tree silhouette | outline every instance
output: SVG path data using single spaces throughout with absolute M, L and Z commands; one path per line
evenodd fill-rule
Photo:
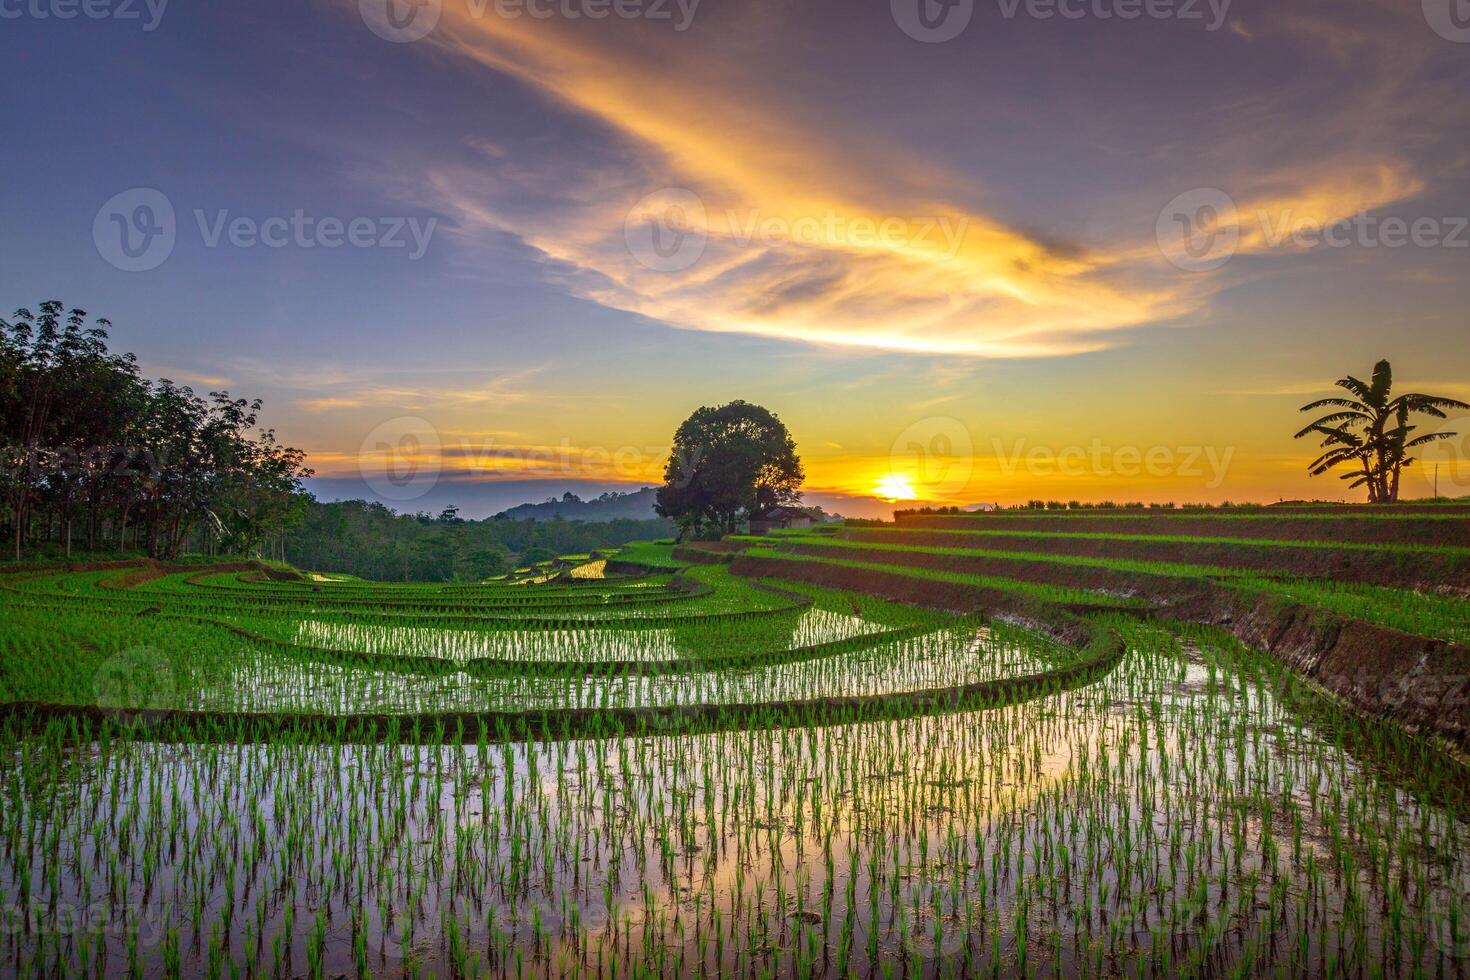
M 665 472 L 665 483 L 657 492 L 656 512 L 679 523 L 682 537 L 735 532 L 742 520 L 776 505 L 798 501 L 804 473 L 791 435 L 777 416 L 760 406 L 738 400 L 716 408 L 700 407 L 678 428 Z
M 79 520 L 89 549 L 107 543 L 119 550 L 143 546 L 155 557 L 174 557 L 192 536 L 201 546 L 237 554 L 255 553 L 268 535 L 278 540 L 306 503 L 300 480 L 309 475 L 301 451 L 279 444 L 271 430 L 253 434 L 261 402 L 233 399 L 225 392 L 211 393 L 209 402 L 165 379 L 153 383 L 140 377 L 132 354 L 112 355 L 106 345 L 109 322 L 100 318 L 88 327 L 86 312 L 52 300 L 0 322 L 0 497 L 13 555 L 18 561 L 27 544 L 57 541 L 69 557 Z
M 1398 501 L 1402 470 L 1417 461 L 1409 451 L 1426 444 L 1455 437 L 1455 432 L 1439 432 L 1410 437 L 1417 428 L 1411 421 L 1414 414 L 1446 419 L 1446 410 L 1470 410 L 1470 405 L 1452 398 L 1415 393 L 1392 396 L 1392 367 L 1386 359 L 1376 363 L 1369 384 L 1350 375 L 1335 382 L 1352 396 L 1320 399 L 1303 406 L 1300 411 L 1309 412 L 1327 408 L 1335 409 L 1296 433 L 1298 440 L 1313 433 L 1323 437 L 1322 454 L 1308 466 L 1312 476 L 1321 475 L 1343 464 L 1356 464 L 1357 469 L 1341 476 L 1353 488 L 1366 486 L 1370 503 Z

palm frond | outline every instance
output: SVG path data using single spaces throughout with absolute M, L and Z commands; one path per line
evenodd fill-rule
M 1458 433 L 1450 432 L 1436 432 L 1417 437 L 1409 441 L 1405 445 L 1406 449 L 1415 447 L 1426 444 L 1455 438 Z
M 1366 402 L 1370 401 L 1372 393 L 1370 387 L 1351 375 L 1334 382 L 1337 386 L 1349 391 L 1357 396 L 1359 400 Z
M 1434 396 L 1421 393 L 1408 393 L 1395 398 L 1393 403 L 1406 405 L 1410 411 L 1421 412 L 1431 414 L 1448 410 L 1454 410 L 1459 411 L 1470 410 L 1470 405 L 1460 400 L 1443 396 Z
M 1362 418 L 1358 413 L 1348 412 L 1340 412 L 1323 416 L 1304 428 L 1296 434 L 1295 438 L 1300 438 L 1312 431 L 1320 431 L 1329 427 L 1335 430 L 1345 430 L 1344 426 L 1335 423 L 1341 423 Z
M 1361 402 L 1355 400 L 1335 397 L 1316 400 L 1302 407 L 1300 411 L 1305 412 L 1328 406 L 1346 408 L 1365 414 L 1369 413 L 1369 408 Z

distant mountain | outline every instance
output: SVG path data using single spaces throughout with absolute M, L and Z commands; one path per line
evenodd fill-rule
M 625 493 L 608 492 L 586 501 L 569 491 L 559 498 L 551 498 L 544 502 L 523 504 L 499 513 L 495 517 L 516 520 L 551 520 L 559 517 L 567 520 L 606 521 L 621 519 L 634 519 L 639 520 L 657 518 L 654 509 L 656 488 L 646 487 L 637 491 Z

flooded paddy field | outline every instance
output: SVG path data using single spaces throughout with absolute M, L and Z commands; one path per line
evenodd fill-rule
M 1470 780 L 1449 747 L 1351 709 L 1225 631 L 1110 611 L 1046 623 L 959 616 L 785 580 L 766 592 L 716 566 L 700 570 L 701 601 L 710 622 L 526 626 L 443 624 L 443 617 L 502 615 L 501 592 L 555 590 L 556 584 L 433 591 L 343 584 L 355 596 L 425 602 L 420 625 L 383 623 L 379 611 L 312 613 L 335 583 L 261 583 L 235 572 L 114 589 L 83 580 L 70 607 L 61 582 L 7 583 L 0 773 L 0 970 L 19 976 L 1174 976 L 1467 976 L 1470 963 Z M 445 725 L 446 712 L 597 712 L 639 708 L 664 721 L 657 732 L 523 739 Z M 413 742 L 334 735 L 329 721 L 373 712 L 441 727 Z M 287 599 L 296 611 L 238 606 L 214 587 Z M 731 705 L 731 713 L 681 731 L 680 708 Z M 595 596 L 651 587 L 615 577 L 578 579 Z M 283 711 L 327 721 L 257 732 L 255 720 Z M 1108 652 L 1080 679 L 1066 673 L 1102 648 Z M 981 685 L 984 703 L 941 696 Z

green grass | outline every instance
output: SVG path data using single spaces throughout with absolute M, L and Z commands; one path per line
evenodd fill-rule
M 630 544 L 615 559 L 655 570 L 637 577 L 459 584 L 282 581 L 191 566 L 153 579 L 111 570 L 0 579 L 0 843 L 0 957 L 16 975 L 826 976 L 1462 975 L 1453 953 L 1470 933 L 1470 775 L 1432 740 L 1354 713 L 1271 659 L 1217 630 L 1103 611 L 1082 622 L 1045 604 L 1138 606 L 1099 592 L 890 564 L 902 552 L 1038 561 L 1221 581 L 1416 633 L 1466 641 L 1470 604 L 1461 598 L 1177 564 L 849 541 L 798 531 L 745 540 L 749 555 L 996 589 L 1034 602 L 1056 635 L 774 577 L 754 582 L 721 563 L 684 566 L 670 542 Z M 840 559 L 788 550 L 802 543 L 842 549 Z M 172 720 L 139 713 L 147 707 L 194 712 Z M 62 917 L 86 909 L 94 929 Z
M 958 557 L 974 557 L 993 558 L 1011 561 L 1030 561 L 1104 569 L 1114 571 L 1191 578 L 1214 577 L 1231 577 L 1245 574 L 1244 570 L 1213 566 L 1067 555 L 994 549 L 876 543 L 818 536 L 791 534 L 780 537 L 782 544 L 801 544 L 849 549 L 855 552 L 884 553 L 908 553 Z M 760 536 L 742 540 L 761 542 Z
M 1279 595 L 1307 605 L 1328 610 L 1346 617 L 1373 623 L 1411 634 L 1436 638 L 1470 647 L 1470 601 L 1452 596 L 1428 594 L 1416 591 L 1318 579 L 1276 579 L 1252 576 L 1233 580 L 1233 584 L 1245 589 Z
M 1089 633 L 1102 650 L 1121 634 L 1128 651 L 1073 683 L 1040 685 L 1023 697 L 893 701 L 893 712 L 865 716 L 782 707 L 783 696 L 903 695 L 928 684 L 962 685 L 1084 664 L 1086 655 L 1010 625 L 990 628 L 830 589 L 784 584 L 820 610 L 935 631 L 796 664 L 701 670 L 643 685 L 576 687 L 568 677 L 497 688 L 473 678 L 345 669 L 125 606 L 61 594 L 0 590 L 0 696 L 86 700 L 109 710 L 94 729 L 72 716 L 0 718 L 0 884 L 7 897 L 0 955 L 16 975 L 361 976 L 1067 976 L 1242 975 L 1459 976 L 1455 959 L 1470 883 L 1465 767 L 1423 738 L 1349 712 L 1268 658 L 1211 629 L 1165 630 L 1121 616 L 1100 616 Z M 345 719 L 363 711 L 517 703 L 557 710 L 581 703 L 624 726 L 529 741 L 441 722 L 365 740 L 343 723 L 268 726 L 239 714 L 171 730 L 125 709 L 155 703 L 277 711 L 311 705 Z M 729 711 L 683 727 L 641 728 L 616 708 L 639 704 L 668 721 L 703 698 L 718 698 Z M 195 586 L 149 592 L 166 608 L 219 588 L 221 604 L 244 603 L 250 583 L 211 575 Z M 794 613 L 748 609 L 728 641 L 768 642 Z M 439 602 L 438 589 L 385 588 L 372 593 Z M 309 605 L 314 594 L 270 585 L 261 590 Z M 690 571 L 719 592 L 723 567 Z M 550 585 L 481 590 L 552 592 Z
M 1390 511 L 1335 511 L 1329 506 L 1321 506 L 1322 513 L 1306 513 L 1286 511 L 1263 506 L 1258 508 L 1234 507 L 1226 510 L 1181 508 L 1177 509 L 1079 510 L 1050 510 L 1026 509 L 956 514 L 912 515 L 917 518 L 940 518 L 958 521 L 974 520 L 979 521 L 995 518 L 1043 518 L 1121 520 L 1145 518 L 1179 519 L 1262 520 L 1349 520 L 1354 521 L 1465 520 L 1467 508 L 1462 501 L 1451 501 L 1433 506 L 1454 506 L 1456 513 L 1394 513 Z
M 888 564 L 875 561 L 850 560 L 803 554 L 793 554 L 769 547 L 755 546 L 745 552 L 753 557 L 770 558 L 796 562 L 809 562 L 883 572 L 923 580 L 950 582 L 1011 592 L 1047 602 L 1143 607 L 1144 603 L 1138 599 L 1111 595 L 1086 589 L 1057 586 L 995 576 L 974 575 L 947 571 Z
M 922 571 L 882 561 L 885 554 L 911 553 L 958 557 L 980 557 L 1022 562 L 1046 562 L 1120 572 L 1219 580 L 1237 588 L 1279 595 L 1312 607 L 1405 632 L 1470 645 L 1470 602 L 1453 595 L 1435 595 L 1420 591 L 1287 575 L 1274 576 L 1254 570 L 1195 565 L 975 548 L 912 545 L 818 537 L 800 532 L 780 532 L 770 536 L 741 538 L 762 554 L 773 554 L 772 547 L 807 544 L 848 549 L 856 556 L 851 561 L 828 559 L 796 552 L 784 556 L 806 560 L 823 560 L 911 575 Z M 973 580 L 973 584 L 985 584 L 985 576 L 963 576 L 944 578 L 958 573 L 924 572 L 949 581 Z M 1088 534 L 1075 537 L 1093 539 L 1113 536 Z M 992 532 L 954 532 L 982 537 Z M 1137 539 L 1141 536 L 1117 535 L 1121 539 Z M 1044 534 L 1037 537 L 1064 537 L 1068 535 Z M 1168 540 L 1187 541 L 1207 539 L 1178 538 Z M 905 532 L 899 529 L 894 536 L 900 539 Z M 1054 601 L 1078 601 L 1059 597 Z
M 1286 540 L 1282 539 L 1105 532 L 1038 531 L 1014 529 L 964 529 L 904 527 L 862 528 L 901 538 L 905 534 L 937 534 L 982 537 L 1018 537 L 1042 539 L 1129 541 L 1168 544 L 1192 544 L 1238 546 L 1244 548 L 1324 549 L 1407 554 L 1442 554 L 1470 558 L 1470 548 L 1412 543 L 1370 543 L 1334 540 Z

